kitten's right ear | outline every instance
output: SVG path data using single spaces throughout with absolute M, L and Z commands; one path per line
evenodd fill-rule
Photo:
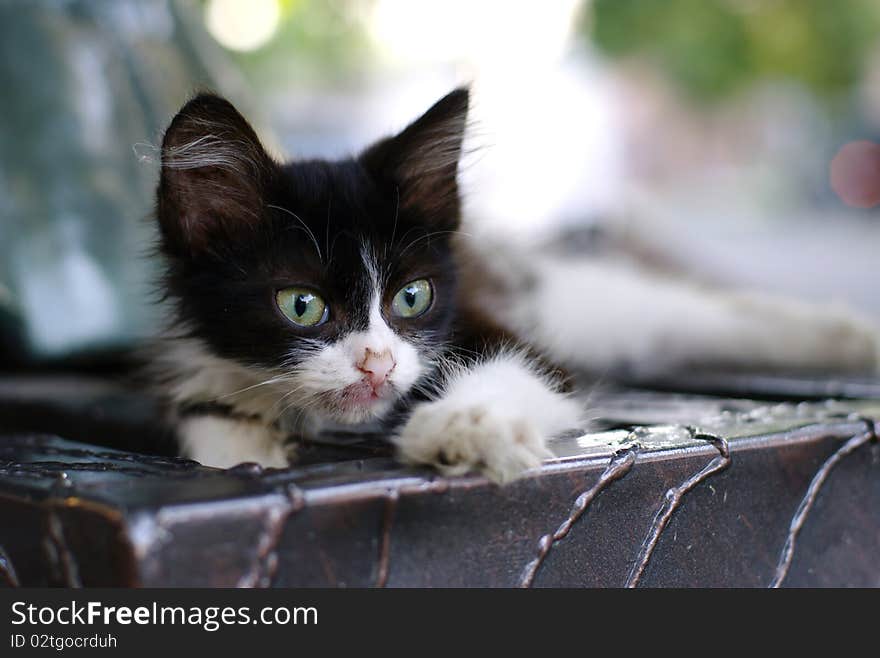
M 161 172 L 158 190 L 158 216 L 164 244 L 173 254 L 193 255 L 210 249 L 212 239 L 233 239 L 243 229 L 256 227 L 261 218 L 264 186 L 276 166 L 261 144 L 254 130 L 230 102 L 215 95 L 200 94 L 188 102 L 173 119 L 163 138 L 161 154 Z

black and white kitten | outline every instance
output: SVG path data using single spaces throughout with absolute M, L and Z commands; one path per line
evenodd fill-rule
M 153 363 L 174 410 L 182 453 L 209 466 L 228 467 L 244 461 L 282 468 L 292 455 L 286 440 L 291 432 L 315 432 L 327 423 L 355 424 L 405 415 L 394 436 L 401 458 L 410 463 L 431 464 L 452 475 L 478 469 L 502 483 L 547 457 L 546 439 L 580 424 L 580 406 L 560 391 L 560 379 L 537 355 L 486 319 L 469 295 L 464 249 L 458 238 L 460 199 L 456 180 L 468 109 L 468 90 L 458 88 L 397 135 L 381 141 L 349 160 L 279 163 L 266 153 L 252 128 L 230 103 L 213 95 L 199 95 L 184 106 L 164 134 L 158 201 L 161 250 L 167 260 L 166 290 L 177 311 Z
M 324 426 L 395 420 L 394 440 L 403 461 L 431 465 L 450 475 L 478 469 L 497 482 L 509 481 L 548 457 L 547 439 L 582 425 L 582 405 L 561 391 L 562 376 L 546 359 L 600 372 L 623 364 L 648 371 L 706 363 L 792 368 L 872 369 L 878 364 L 876 330 L 847 313 L 751 294 L 727 293 L 651 272 L 626 261 L 570 260 L 470 240 L 460 231 L 461 211 L 457 175 L 468 109 L 468 91 L 458 88 L 401 132 L 346 160 L 280 163 L 265 152 L 252 128 L 230 103 L 213 95 L 199 95 L 184 106 L 164 135 L 158 202 L 161 250 L 167 260 L 166 293 L 176 305 L 169 332 L 154 355 L 154 370 L 173 411 L 183 454 L 210 466 L 227 467 L 244 461 L 282 468 L 292 456 L 288 437 L 317 432 Z

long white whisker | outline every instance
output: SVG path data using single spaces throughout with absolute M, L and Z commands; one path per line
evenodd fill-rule
M 313 232 L 301 218 L 295 213 L 283 207 L 271 204 L 267 204 L 266 207 L 275 209 L 286 213 L 293 217 L 298 221 L 299 221 L 302 227 L 307 233 L 311 239 L 319 255 L 319 259 L 323 262 L 323 256 L 318 242 Z
M 266 380 L 217 397 L 214 401 L 220 400 L 237 395 L 262 386 L 269 385 L 289 380 L 292 377 L 289 375 L 279 375 Z
M 286 399 L 291 396 L 303 389 L 305 385 L 303 384 L 287 392 L 278 399 L 268 410 L 271 411 L 280 404 Z M 295 401 L 293 403 L 295 404 L 299 401 Z M 280 417 L 280 414 L 275 418 Z
M 462 232 L 458 230 L 445 230 L 441 231 L 434 231 L 418 237 L 407 245 L 407 247 L 400 252 L 399 257 L 401 257 L 411 248 L 420 241 L 439 235 L 446 234 L 453 234 L 457 233 L 471 237 L 470 234 Z

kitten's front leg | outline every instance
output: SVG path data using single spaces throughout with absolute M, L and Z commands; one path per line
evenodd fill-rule
M 210 415 L 194 415 L 185 417 L 178 423 L 178 436 L 182 455 L 208 466 L 220 468 L 228 468 L 244 462 L 255 462 L 265 467 L 284 468 L 288 465 L 293 452 L 284 444 L 284 434 L 256 420 L 247 420 Z
M 518 353 L 498 355 L 451 377 L 440 399 L 418 405 L 395 440 L 401 457 L 405 462 L 430 465 L 449 475 L 459 475 L 477 469 L 495 482 L 504 483 L 516 478 L 525 470 L 539 466 L 542 460 L 552 456 L 546 446 L 546 440 L 567 430 L 576 429 L 581 423 L 581 408 L 575 401 L 562 394 L 548 377 L 541 375 Z

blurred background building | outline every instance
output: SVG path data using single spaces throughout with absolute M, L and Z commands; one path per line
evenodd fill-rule
M 227 95 L 256 125 L 271 149 L 287 156 L 338 156 L 356 152 L 373 139 L 400 128 L 454 86 L 469 82 L 474 90 L 473 128 L 463 175 L 469 233 L 495 233 L 531 242 L 600 224 L 629 235 L 707 280 L 850 305 L 864 313 L 880 316 L 873 270 L 880 241 L 880 146 L 880 21 L 877 0 L 510 0 L 4 0 L 0 8 L 0 263 L 0 366 L 129 344 L 155 329 L 151 216 L 160 132 L 193 90 L 208 87 Z

